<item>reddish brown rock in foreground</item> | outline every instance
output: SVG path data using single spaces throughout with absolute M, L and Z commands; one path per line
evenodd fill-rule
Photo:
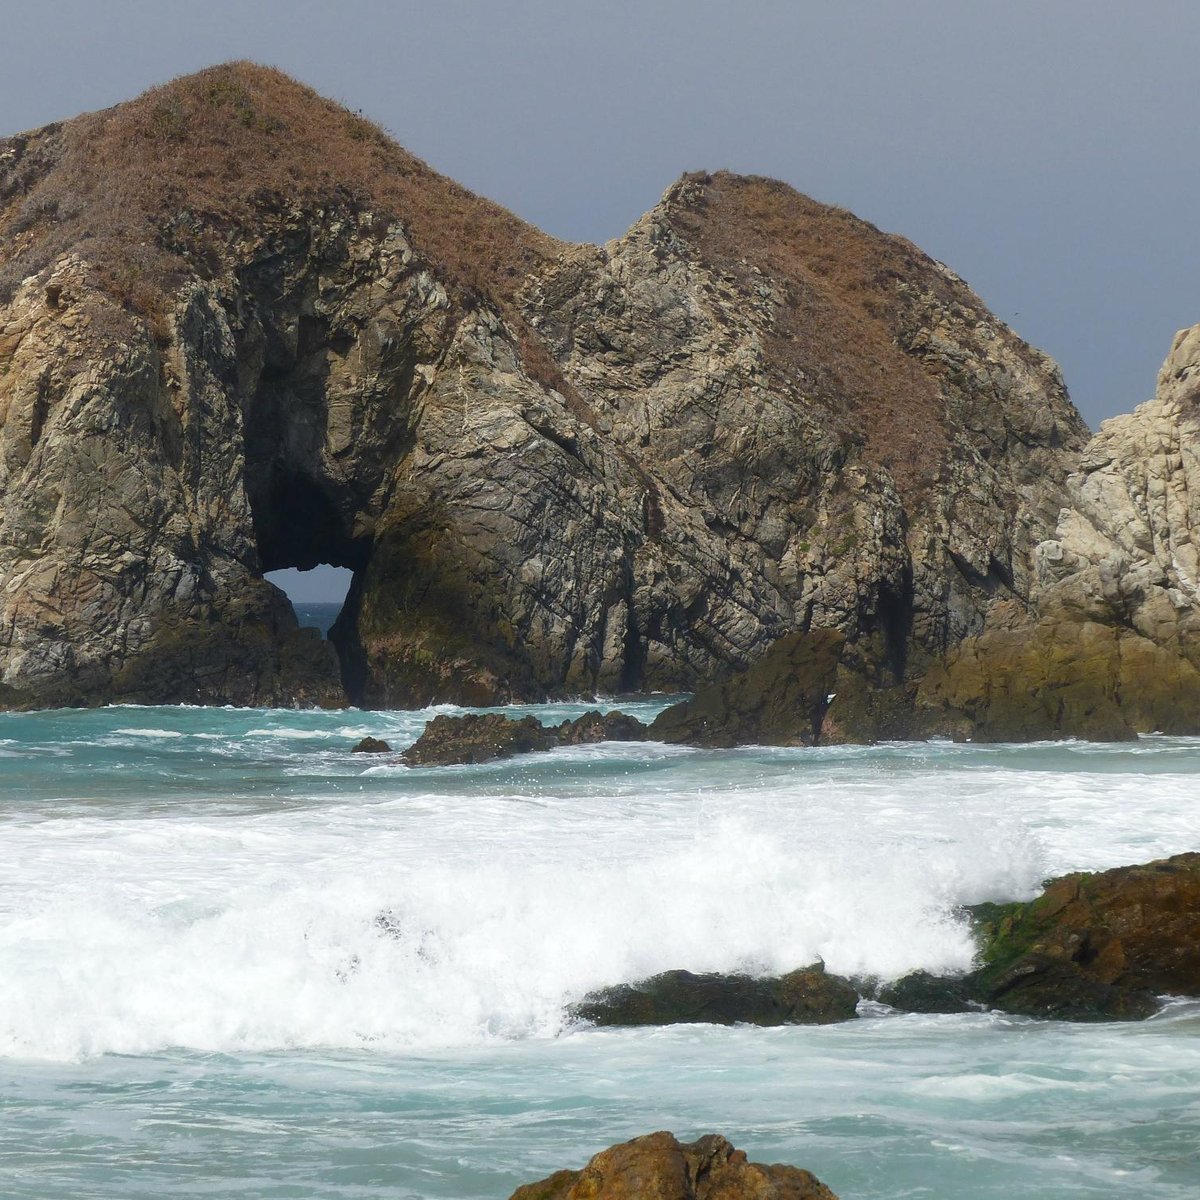
M 735 1149 L 726 1138 L 711 1133 L 692 1143 L 680 1143 L 670 1132 L 658 1132 L 613 1146 L 593 1157 L 581 1171 L 562 1170 L 541 1181 L 519 1187 L 510 1200 L 837 1200 L 836 1196 L 809 1172 L 789 1165 L 766 1165 L 748 1162 L 745 1152 Z

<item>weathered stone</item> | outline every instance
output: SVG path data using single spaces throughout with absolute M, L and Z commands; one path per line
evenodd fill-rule
M 647 727 L 638 719 L 619 711 L 604 713 L 592 710 L 577 718 L 563 721 L 555 731 L 559 745 L 591 744 L 606 741 L 645 741 L 648 733 Z
M 1156 994 L 1200 995 L 1200 853 L 1187 853 L 1137 866 L 1119 868 L 1095 874 L 1077 873 L 1053 880 L 1039 897 L 1028 904 L 980 905 L 972 909 L 981 928 L 983 966 L 966 982 L 973 995 L 991 1006 L 1015 1013 L 1080 1020 L 1142 1018 L 1157 1010 Z
M 680 1143 L 671 1133 L 659 1132 L 618 1144 L 594 1156 L 582 1170 L 562 1170 L 541 1181 L 517 1188 L 510 1200 L 837 1200 L 836 1196 L 809 1172 L 792 1166 L 752 1164 L 722 1136 L 709 1134 L 692 1143 Z
M 530 716 L 515 720 L 496 713 L 457 716 L 439 715 L 429 721 L 417 742 L 402 753 L 409 766 L 435 766 L 482 763 L 523 753 L 548 750 L 559 744 L 555 732 L 547 729 L 534 717 Z
M 531 715 L 517 720 L 498 714 L 439 715 L 428 722 L 419 740 L 403 754 L 411 766 L 429 766 L 480 763 L 521 753 L 548 751 L 559 746 L 595 743 L 606 740 L 640 741 L 647 737 L 647 728 L 637 719 L 616 711 L 604 714 L 591 710 L 578 718 L 565 720 L 558 726 L 547 727 Z
M 847 980 L 828 974 L 820 963 L 777 977 L 756 977 L 738 974 L 696 974 L 683 970 L 669 971 L 633 984 L 617 985 L 591 994 L 571 1009 L 575 1017 L 598 1025 L 615 1026 L 663 1025 L 685 1023 L 777 1025 L 792 1024 L 825 1024 L 855 1019 L 858 994 Z

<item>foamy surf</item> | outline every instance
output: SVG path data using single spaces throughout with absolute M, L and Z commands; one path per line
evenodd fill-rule
M 0 1155 L 21 1166 L 4 1188 L 24 1200 L 45 1200 L 32 1166 L 39 1145 L 57 1145 L 63 1119 L 91 1129 L 78 1097 L 99 1088 L 116 1114 L 89 1151 L 100 1162 L 143 1160 L 165 1136 L 231 1165 L 243 1191 L 383 1197 L 354 1155 L 387 1143 L 414 1197 L 490 1197 L 629 1134 L 667 1125 L 686 1135 L 720 1127 L 761 1157 L 800 1161 L 868 1200 L 924 1187 L 932 1197 L 1106 1196 L 1125 1186 L 1147 1200 L 1191 1200 L 1181 1148 L 1195 1146 L 1198 1006 L 1183 1002 L 1141 1026 L 1067 1027 L 988 1014 L 903 1016 L 866 1004 L 860 1021 L 824 1029 L 595 1031 L 569 1023 L 567 1007 L 591 988 L 668 969 L 777 972 L 820 958 L 837 973 L 887 975 L 966 968 L 974 951 L 960 905 L 1034 894 L 1047 874 L 1133 862 L 1196 847 L 1200 742 L 1160 738 L 1128 747 L 927 745 L 715 752 L 613 742 L 455 770 L 414 770 L 348 753 L 366 731 L 403 747 L 429 715 L 157 709 L 6 715 L 0 773 L 0 1072 L 11 1121 L 0 1132 Z M 180 1194 L 181 1176 L 110 1177 L 65 1164 L 58 1194 L 134 1197 Z M 356 1149 L 316 1152 L 328 1128 L 353 1128 Z M 255 1174 L 264 1122 L 277 1149 L 269 1177 Z M 520 1163 L 520 1176 L 497 1178 L 495 1162 Z M 533 710 L 557 721 L 583 708 Z

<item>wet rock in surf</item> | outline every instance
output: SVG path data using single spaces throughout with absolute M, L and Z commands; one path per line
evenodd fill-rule
M 517 720 L 498 714 L 439 715 L 428 722 L 420 739 L 402 755 L 410 766 L 428 766 L 477 764 L 531 752 L 547 751 L 562 745 L 588 744 L 608 740 L 644 740 L 647 728 L 639 721 L 623 713 L 590 711 L 578 718 L 548 728 L 531 715 Z
M 751 667 L 727 680 L 698 691 L 695 696 L 661 712 L 650 727 L 650 737 L 661 741 L 721 748 L 742 744 L 813 745 L 819 739 L 821 724 L 836 684 L 837 670 L 846 638 L 832 629 L 808 633 L 794 633 L 781 638 Z
M 684 970 L 669 971 L 635 983 L 617 985 L 591 993 L 572 1009 L 573 1016 L 600 1026 L 636 1026 L 696 1023 L 774 1026 L 789 1024 L 829 1024 L 856 1018 L 857 992 L 847 980 L 827 973 L 820 963 L 777 977 L 754 977 L 742 974 L 694 973 Z
M 387 741 L 370 736 L 366 736 L 357 743 L 352 749 L 351 753 L 365 753 L 369 754 L 384 753 L 390 753 L 392 748 Z
M 647 738 L 647 726 L 637 719 L 619 711 L 604 713 L 592 710 L 573 720 L 566 720 L 557 727 L 558 742 L 562 745 L 591 744 L 606 741 L 641 741 Z
M 725 1138 L 711 1133 L 692 1143 L 680 1143 L 670 1132 L 658 1132 L 612 1146 L 593 1157 L 582 1170 L 562 1170 L 541 1181 L 519 1187 L 509 1200 L 740 1200 L 837 1200 L 837 1196 L 808 1171 L 789 1165 L 752 1163 Z
M 941 1014 L 971 1011 L 980 1007 L 973 1000 L 971 990 L 965 977 L 935 976 L 921 969 L 882 986 L 876 992 L 876 999 L 902 1012 Z
M 1138 1019 L 1157 1011 L 1159 994 L 1200 995 L 1200 853 L 1186 853 L 1162 860 L 1095 873 L 1076 873 L 1053 880 L 1033 902 L 972 907 L 983 939 L 982 967 L 967 980 L 972 993 L 990 1006 L 1014 1013 L 1073 1020 Z
M 547 750 L 557 744 L 556 737 L 531 715 L 516 721 L 496 713 L 457 716 L 439 715 L 428 722 L 420 738 L 402 754 L 404 759 L 410 766 L 477 764 L 532 751 Z

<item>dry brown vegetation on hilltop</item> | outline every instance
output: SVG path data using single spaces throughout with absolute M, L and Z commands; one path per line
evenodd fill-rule
M 132 308 L 152 313 L 162 292 L 178 274 L 214 271 L 226 235 L 248 227 L 267 210 L 298 203 L 377 213 L 382 219 L 400 218 L 422 257 L 467 301 L 484 294 L 505 308 L 528 271 L 557 251 L 558 242 L 441 175 L 397 145 L 375 125 L 272 68 L 237 61 L 174 80 L 124 104 L 0 143 L 0 297 L 69 248 L 92 261 L 109 291 Z
M 945 406 L 935 379 L 896 343 L 904 321 L 904 285 L 917 280 L 937 287 L 940 274 L 932 261 L 905 239 L 883 233 L 843 209 L 822 204 L 775 180 L 721 173 L 685 176 L 681 184 L 682 207 L 672 210 L 679 233 L 695 243 L 704 259 L 751 285 L 754 269 L 783 284 L 786 295 L 768 357 L 782 374 L 828 408 L 832 420 L 851 436 L 864 438 L 867 458 L 889 468 L 902 492 L 914 493 L 932 482 L 946 450 Z

